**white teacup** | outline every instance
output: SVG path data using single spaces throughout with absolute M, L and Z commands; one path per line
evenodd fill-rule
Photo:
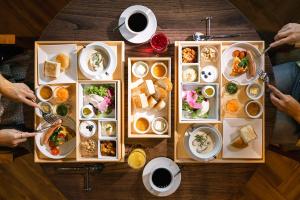
M 165 192 L 169 190 L 172 186 L 174 182 L 174 176 L 171 169 L 169 169 L 165 167 L 160 167 L 158 166 L 153 169 L 152 170 L 149 177 L 149 180 L 151 188 L 157 192 Z M 170 178 L 170 181 L 166 182 L 168 183 L 164 182 L 167 180 L 162 180 L 156 183 L 153 182 L 153 177 L 156 176 L 160 175 L 159 177 L 162 179 L 167 177 L 165 177 L 163 177 L 162 173 L 166 173 L 166 176 L 169 174 Z M 154 173 L 160 173 L 155 175 Z M 162 184 L 160 188 L 159 184 Z M 159 172 L 158 170 L 163 170 Z

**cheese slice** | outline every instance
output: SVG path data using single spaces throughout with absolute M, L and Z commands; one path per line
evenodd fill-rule
M 132 82 L 130 87 L 131 89 L 132 90 L 140 86 L 140 85 L 144 83 L 144 80 L 143 79 L 139 79 L 134 82 Z
M 60 73 L 61 64 L 57 62 L 49 61 L 46 60 L 44 63 L 44 75 L 48 77 L 57 78 L 59 77 Z

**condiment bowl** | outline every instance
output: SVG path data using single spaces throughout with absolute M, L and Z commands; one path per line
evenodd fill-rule
M 162 117 L 157 117 L 153 119 L 151 125 L 152 131 L 156 134 L 161 135 L 165 133 L 166 131 L 167 133 L 167 131 L 169 127 L 168 128 L 168 123 L 166 119 Z M 166 126 L 163 131 L 157 131 L 155 128 L 155 122 L 160 120 L 163 121 L 166 125 Z
M 263 111 L 263 107 L 261 103 L 258 101 L 252 100 L 248 102 L 245 107 L 245 113 L 251 118 L 258 118 L 262 115 Z M 251 103 L 255 103 L 259 106 L 260 110 L 258 114 L 253 116 L 253 115 L 250 114 L 248 110 L 248 108 Z
M 149 120 L 150 119 L 145 118 L 147 117 L 142 116 L 141 117 L 137 117 L 134 121 L 134 125 L 133 123 L 134 129 L 135 131 L 140 134 L 144 134 L 148 132 L 149 132 L 150 128 L 151 128 L 151 124 Z M 143 131 L 141 130 L 137 127 L 137 123 L 139 119 L 144 119 L 148 122 L 148 126 L 147 129 Z
M 257 99 L 261 98 L 264 93 L 264 89 L 261 84 L 256 83 L 252 83 L 248 85 L 246 89 L 246 93 L 249 98 L 253 100 L 259 100 Z M 259 92 L 258 95 L 255 96 L 251 95 L 250 91 L 251 87 L 252 87 L 255 86 L 259 88 Z
M 41 101 L 48 101 L 52 99 L 54 95 L 54 92 L 52 87 L 48 85 L 43 85 L 39 86 L 36 90 L 36 94 L 37 98 Z M 46 87 L 50 89 L 52 93 L 50 98 L 46 99 L 42 97 L 40 93 L 41 93 L 41 89 L 43 88 Z
M 153 64 L 151 68 L 151 74 L 154 78 L 158 79 L 162 79 L 162 78 L 166 77 L 168 71 L 167 67 L 164 63 L 160 62 L 157 62 Z M 164 75 L 160 76 L 156 76 L 155 71 L 154 73 L 154 69 L 157 65 L 161 65 L 163 67 L 165 71 Z
M 149 70 L 149 68 L 148 64 L 142 61 L 139 61 L 135 62 L 132 66 L 132 73 L 135 77 L 139 78 L 143 78 L 144 77 L 148 74 Z M 138 67 L 140 66 L 144 66 L 146 69 L 145 73 L 143 74 L 142 75 L 137 73 Z

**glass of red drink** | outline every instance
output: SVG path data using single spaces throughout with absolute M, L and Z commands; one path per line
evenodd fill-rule
M 169 40 L 165 34 L 163 33 L 157 33 L 153 35 L 150 41 L 150 44 L 153 49 L 156 53 L 162 53 L 166 51 L 167 51 L 168 46 L 169 44 Z

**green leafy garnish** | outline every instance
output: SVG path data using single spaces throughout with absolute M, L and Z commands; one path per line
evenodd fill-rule
M 246 68 L 248 66 L 249 62 L 248 58 L 244 57 L 245 58 L 242 58 L 240 63 L 237 65 L 240 67 Z
M 95 94 L 100 96 L 103 97 L 108 95 L 108 88 L 109 90 L 108 86 L 102 85 L 100 86 L 91 86 L 87 87 L 84 89 L 84 93 L 88 95 L 91 94 Z
M 188 103 L 184 101 L 182 107 L 183 110 L 186 111 L 193 111 L 193 110 L 189 105 Z

